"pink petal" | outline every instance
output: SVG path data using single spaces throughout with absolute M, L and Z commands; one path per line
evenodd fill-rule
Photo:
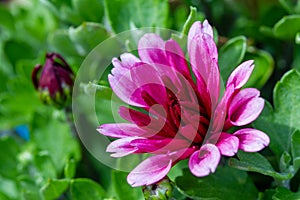
M 217 102 L 219 97 L 220 87 L 219 89 L 220 81 L 220 76 L 218 66 L 218 55 L 217 48 L 213 39 L 210 35 L 203 34 L 201 35 L 197 35 L 192 39 L 188 51 L 189 49 L 190 64 L 191 62 L 192 69 L 196 77 L 197 81 L 201 83 L 202 79 L 205 83 L 209 92 L 211 100 L 213 107 Z
M 171 39 L 172 40 L 167 41 L 165 45 L 166 55 L 167 58 L 171 67 L 172 67 L 185 76 L 186 78 L 191 79 L 190 71 L 189 70 L 185 56 L 182 50 L 177 42 Z
M 211 26 L 210 25 L 206 19 L 203 23 L 202 25 L 201 22 L 197 21 L 198 22 L 194 22 L 189 31 L 188 36 L 188 48 L 191 45 L 192 41 L 192 40 L 195 36 L 196 35 L 207 34 L 211 36 L 213 39 L 213 30 Z
M 139 56 L 143 62 L 150 63 L 159 64 L 168 65 L 168 61 L 166 57 L 165 50 L 165 43 L 161 38 L 161 37 L 157 35 L 152 33 L 147 33 L 149 34 L 146 34 L 139 40 L 138 49 Z
M 234 136 L 238 137 L 239 141 L 239 149 L 243 150 L 247 152 L 256 152 L 261 150 L 265 147 L 269 145 L 270 140 L 268 136 L 263 132 L 258 130 L 249 128 L 245 128 L 237 131 L 233 134 Z
M 135 139 L 130 142 L 130 146 L 139 148 L 138 149 L 138 152 L 141 153 L 150 153 L 155 154 L 172 152 L 181 149 L 188 148 L 191 144 L 192 143 L 188 141 L 183 139 L 170 138 L 162 139 L 148 139 L 142 138 L 140 139 Z
M 150 185 L 157 182 L 166 176 L 167 174 L 170 170 L 172 165 L 172 161 L 168 155 L 156 155 L 151 157 L 150 157 L 145 160 L 141 163 L 134 169 L 131 171 L 127 178 L 128 183 L 133 187 L 141 186 L 146 185 Z
M 249 78 L 254 68 L 254 61 L 252 60 L 248 60 L 250 61 L 246 61 L 239 65 L 231 74 L 228 79 L 226 88 L 227 87 L 231 84 L 233 84 L 236 90 L 241 88 L 245 85 Z
M 117 123 L 113 124 L 104 124 L 98 127 L 97 131 L 102 134 L 106 136 L 118 138 L 130 137 L 135 136 L 142 136 L 145 132 L 145 130 L 141 129 L 141 128 L 134 124 L 126 123 Z
M 232 156 L 236 154 L 238 150 L 239 144 L 239 139 L 235 136 L 234 135 L 222 132 L 216 145 L 218 148 L 221 154 L 225 156 Z
M 211 144 L 204 144 L 200 149 L 200 150 L 194 152 L 191 156 L 189 160 L 189 167 L 191 171 L 195 176 L 202 177 L 208 175 L 212 172 L 213 173 L 216 169 L 218 165 L 219 161 L 221 157 L 220 153 L 218 149 L 215 145 Z
M 134 95 L 136 91 L 138 88 L 131 78 L 130 71 L 124 68 L 113 68 L 112 73 L 113 74 L 108 75 L 108 79 L 111 87 L 114 92 L 121 100 L 130 105 L 135 106 L 142 107 L 146 107 L 147 105 L 141 97 L 142 96 Z
M 122 62 L 122 66 L 129 69 L 135 66 L 136 63 L 141 62 L 139 58 L 138 58 L 134 55 L 130 53 L 123 53 L 125 54 L 121 54 L 120 57 Z
M 252 88 L 246 88 L 237 93 L 233 99 L 230 105 L 228 113 L 231 124 L 235 125 L 236 126 L 242 126 L 250 123 L 254 121 L 259 115 L 262 111 L 264 106 L 264 101 L 263 99 L 259 97 L 260 92 L 256 89 Z
M 135 152 L 139 150 L 137 149 L 139 148 L 131 146 L 130 143 L 133 140 L 138 138 L 136 137 L 127 137 L 125 138 L 119 139 L 112 142 L 108 145 L 106 150 L 107 152 L 111 152 L 115 153 L 110 155 L 113 157 L 121 157 L 126 156 Z
M 132 79 L 138 89 L 134 95 L 134 97 L 138 99 L 142 98 L 146 102 L 148 106 L 153 106 L 151 105 L 156 104 L 165 105 L 168 101 L 166 90 L 164 84 L 159 75 L 159 73 L 155 64 L 150 65 L 145 63 L 141 65 L 141 66 L 133 68 L 134 69 L 130 70 Z

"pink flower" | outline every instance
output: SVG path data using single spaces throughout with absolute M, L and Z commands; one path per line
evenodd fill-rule
M 218 54 L 216 45 L 214 41 L 212 28 L 206 20 L 204 23 L 196 22 L 192 25 L 188 35 L 188 48 L 191 70 L 194 75 L 194 79 L 190 72 L 189 66 L 179 45 L 173 40 L 164 41 L 156 34 L 145 34 L 140 40 L 138 46 L 139 58 L 129 53 L 122 54 L 119 61 L 115 57 L 112 61 L 114 67 L 109 78 L 110 85 L 117 96 L 132 107 L 120 107 L 119 114 L 129 123 L 104 124 L 97 129 L 101 134 L 119 139 L 114 141 L 107 147 L 107 151 L 112 153 L 112 157 L 120 157 L 132 154 L 150 153 L 155 155 L 148 158 L 138 165 L 127 177 L 128 183 L 134 186 L 150 185 L 165 177 L 173 165 L 184 159 L 189 159 L 189 168 L 194 175 L 200 177 L 205 176 L 215 171 L 222 156 L 234 156 L 239 149 L 249 152 L 259 151 L 269 144 L 269 139 L 266 134 L 258 130 L 250 128 L 243 128 L 231 134 L 225 131 L 234 126 L 244 126 L 255 120 L 261 112 L 264 106 L 264 100 L 259 97 L 260 93 L 257 89 L 252 88 L 242 89 L 249 78 L 254 67 L 253 61 L 247 61 L 243 63 L 234 70 L 227 81 L 226 88 L 222 98 L 220 98 L 220 75 L 218 67 Z

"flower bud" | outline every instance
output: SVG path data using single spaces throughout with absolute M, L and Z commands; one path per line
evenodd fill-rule
M 70 103 L 71 99 L 74 80 L 74 74 L 70 67 L 67 63 L 59 54 L 53 53 L 46 53 L 46 61 L 43 67 L 40 64 L 36 65 L 32 73 L 32 80 L 35 87 L 39 92 L 41 100 L 46 104 L 53 105 L 58 108 L 64 108 Z M 38 79 L 38 75 L 41 70 L 40 76 Z
M 173 184 L 168 177 L 165 177 L 165 178 L 158 182 L 154 184 L 148 186 L 144 186 L 143 189 L 145 200 L 166 200 L 171 199 L 172 193 L 174 188 Z

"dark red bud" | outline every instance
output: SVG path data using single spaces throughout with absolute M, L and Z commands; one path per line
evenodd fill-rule
M 36 65 L 32 73 L 32 81 L 35 88 L 39 91 L 41 100 L 45 103 L 53 105 L 59 108 L 64 108 L 70 103 L 71 99 L 72 92 L 74 80 L 74 74 L 71 69 L 67 62 L 59 54 L 53 53 L 47 53 L 46 57 L 46 61 L 44 66 L 40 65 Z M 39 73 L 40 75 L 38 79 Z

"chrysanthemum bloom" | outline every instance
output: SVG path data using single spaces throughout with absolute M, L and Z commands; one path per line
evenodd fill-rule
M 246 61 L 236 68 L 228 78 L 224 94 L 220 97 L 220 75 L 218 67 L 218 57 L 217 48 L 213 38 L 212 28 L 206 20 L 204 23 L 196 22 L 192 25 L 188 35 L 188 51 L 191 70 L 194 75 L 194 79 L 190 72 L 189 66 L 179 45 L 173 40 L 164 41 L 156 34 L 145 34 L 140 40 L 138 46 L 139 59 L 132 54 L 126 53 L 120 56 L 121 60 L 114 58 L 112 62 L 114 66 L 109 81 L 114 93 L 122 100 L 132 107 L 120 107 L 119 114 L 129 123 L 104 124 L 97 129 L 101 134 L 119 139 L 112 142 L 107 148 L 107 152 L 113 152 L 112 157 L 120 157 L 132 154 L 149 153 L 154 155 L 141 162 L 128 176 L 126 181 L 133 186 L 151 185 L 165 177 L 173 165 L 184 159 L 189 159 L 189 168 L 194 175 L 200 177 L 205 176 L 215 171 L 222 156 L 234 156 L 239 149 L 248 152 L 254 152 L 259 151 L 269 144 L 269 139 L 266 134 L 258 130 L 250 128 L 243 128 L 233 133 L 225 132 L 232 127 L 247 125 L 257 118 L 264 106 L 264 100 L 259 97 L 260 93 L 257 89 L 252 88 L 242 89 L 249 78 L 254 67 L 253 61 Z

